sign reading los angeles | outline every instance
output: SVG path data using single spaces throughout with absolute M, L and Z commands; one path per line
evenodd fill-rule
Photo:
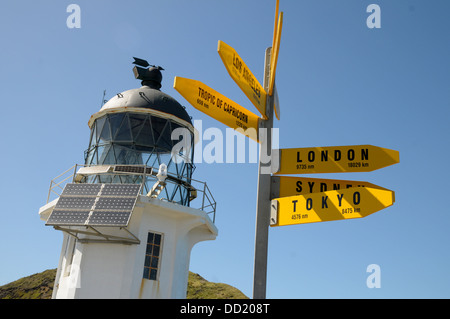
M 369 215 L 392 205 L 395 200 L 394 192 L 386 189 L 379 189 L 368 187 L 356 187 L 341 190 L 337 190 L 301 195 L 278 198 L 271 201 L 271 213 L 270 222 L 271 226 L 279 226 L 310 223 L 357 218 L 365 217 Z
M 266 93 L 264 89 L 242 59 L 233 48 L 224 42 L 219 40 L 218 45 L 218 52 L 228 72 L 231 77 L 241 89 L 262 115 L 264 119 L 267 119 L 266 112 Z
M 232 128 L 241 133 L 258 142 L 258 127 L 259 116 L 249 111 L 235 102 L 199 81 L 180 77 L 175 77 L 174 82 L 174 88 L 194 107 L 207 115 L 212 117 L 231 128 Z
M 273 171 L 274 174 L 300 174 L 323 173 L 358 172 L 367 172 L 382 168 L 394 164 L 399 163 L 399 152 L 397 151 L 370 145 L 356 145 L 352 146 L 315 147 L 307 148 L 302 148 L 280 149 L 279 156 L 279 163 L 277 171 Z

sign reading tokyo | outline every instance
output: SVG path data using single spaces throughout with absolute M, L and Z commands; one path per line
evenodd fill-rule
M 394 150 L 387 149 L 370 145 L 356 145 L 352 146 L 319 147 L 305 148 L 280 149 L 280 164 L 277 171 L 272 172 L 276 174 L 299 174 L 322 173 L 357 172 L 367 172 L 382 168 L 394 164 L 399 163 L 399 152 Z
M 390 206 L 395 202 L 395 195 L 393 191 L 385 189 L 378 189 L 367 187 L 357 187 L 341 190 L 337 190 L 310 194 L 285 197 L 272 200 L 271 205 L 271 213 L 270 222 L 271 226 L 278 226 L 319 222 L 337 220 L 359 218 L 364 217 Z
M 264 119 L 267 119 L 266 112 L 266 93 L 264 89 L 242 59 L 232 47 L 222 41 L 219 40 L 218 45 L 218 52 L 228 72 L 231 77 L 241 89 L 262 115 Z
M 216 91 L 199 81 L 179 77 L 175 77 L 174 84 L 174 88 L 193 106 L 197 109 L 221 122 L 222 123 L 253 139 L 253 140 L 258 141 L 259 117 L 233 101 Z

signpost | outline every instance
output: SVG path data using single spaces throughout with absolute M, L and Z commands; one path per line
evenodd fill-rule
M 353 146 L 318 147 L 302 148 L 280 149 L 280 164 L 277 171 L 271 171 L 275 174 L 300 174 L 323 173 L 358 172 L 367 172 L 382 168 L 399 162 L 399 152 L 394 150 L 387 149 L 370 145 L 357 145 Z
M 218 52 L 230 76 L 237 84 L 262 115 L 264 119 L 267 119 L 266 112 L 266 101 L 267 95 L 264 89 L 242 59 L 233 48 L 224 42 L 219 40 L 218 45 Z
M 268 248 L 268 236 L 270 220 L 270 189 L 271 175 L 267 173 L 268 164 L 262 161 L 262 155 L 265 150 L 272 150 L 272 155 L 277 152 L 272 149 L 272 135 L 274 107 L 277 118 L 279 119 L 279 107 L 278 94 L 273 94 L 275 83 L 275 75 L 279 44 L 281 36 L 282 14 L 280 14 L 281 20 L 277 22 L 279 4 L 279 0 L 277 0 L 276 5 L 275 23 L 272 44 L 272 48 L 267 48 L 265 56 L 264 81 L 263 85 L 267 93 L 266 112 L 267 120 L 261 122 L 261 127 L 266 129 L 266 137 L 261 141 L 258 171 L 257 206 L 256 210 L 255 245 L 254 267 L 253 296 L 254 299 L 266 299 L 266 293 L 267 270 Z M 269 165 L 273 167 L 272 160 Z
M 258 142 L 259 118 L 258 116 L 216 91 L 199 81 L 179 77 L 175 77 L 174 82 L 174 88 L 193 106 L 197 109 L 221 122 Z
M 368 187 L 357 187 L 341 190 L 337 190 L 301 195 L 278 198 L 271 201 L 271 226 L 280 226 L 319 222 L 366 217 L 366 216 L 390 206 L 394 203 L 394 192 L 386 189 L 379 189 Z
M 266 172 L 270 172 L 271 163 L 266 163 L 262 161 L 263 151 L 272 149 L 272 138 L 271 133 L 273 125 L 273 106 L 274 100 L 273 96 L 267 95 L 267 113 L 268 120 L 261 122 L 261 128 L 264 128 L 266 133 L 261 143 L 260 148 L 258 171 L 257 206 L 256 208 L 255 237 L 254 267 L 253 296 L 254 299 L 266 299 L 266 293 L 267 269 L 268 249 L 268 238 L 270 215 L 270 187 L 271 175 Z M 266 49 L 265 61 L 264 82 L 264 89 L 268 89 L 270 73 L 270 56 L 271 48 Z
M 269 227 L 358 218 L 364 217 L 394 204 L 395 196 L 393 191 L 367 182 L 342 180 L 309 178 L 286 176 L 277 176 L 269 174 L 301 174 L 322 173 L 367 172 L 391 165 L 399 163 L 399 151 L 368 145 L 299 148 L 272 150 L 272 138 L 273 114 L 280 120 L 280 107 L 275 79 L 284 12 L 278 13 L 279 1 L 277 0 L 272 45 L 265 51 L 264 81 L 262 87 L 242 59 L 232 47 L 221 41 L 218 44 L 218 52 L 229 74 L 262 115 L 263 119 L 199 81 L 179 77 L 175 77 L 174 88 L 191 104 L 197 109 L 260 143 L 260 155 L 258 169 L 257 205 L 256 210 L 253 299 L 266 299 L 266 289 Z M 266 160 L 265 151 L 271 151 L 270 162 Z

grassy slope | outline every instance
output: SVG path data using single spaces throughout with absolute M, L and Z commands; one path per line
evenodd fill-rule
M 189 271 L 189 275 L 187 291 L 187 299 L 247 299 L 247 297 L 238 289 L 226 284 L 222 283 L 215 283 L 209 282 L 197 274 L 190 272 Z
M 56 269 L 51 269 L 29 276 L 25 277 L 0 287 L 0 299 L 50 299 L 52 294 L 54 281 L 56 273 Z M 189 276 L 187 292 L 187 299 L 246 299 L 247 297 L 240 291 L 238 289 L 223 283 L 215 283 L 209 282 L 197 274 L 190 272 Z

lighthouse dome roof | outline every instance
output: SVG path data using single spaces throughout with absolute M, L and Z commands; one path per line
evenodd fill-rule
M 187 122 L 192 125 L 191 118 L 183 106 L 171 96 L 150 85 L 143 85 L 142 87 L 128 90 L 117 94 L 102 106 L 100 112 L 116 109 L 125 108 L 136 108 L 149 109 L 164 113 L 178 118 Z

